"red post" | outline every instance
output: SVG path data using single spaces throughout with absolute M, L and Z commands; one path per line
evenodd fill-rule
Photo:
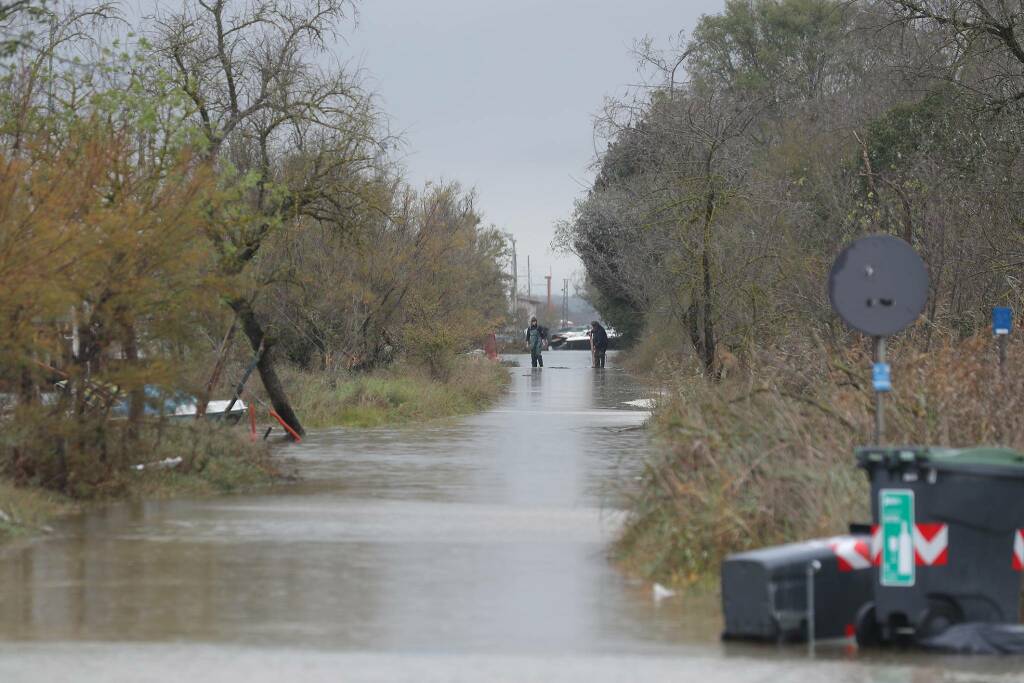
M 488 358 L 492 360 L 498 360 L 497 344 L 496 339 L 496 335 L 492 332 L 487 337 L 485 343 L 485 351 Z
M 288 432 L 295 442 L 301 443 L 302 439 L 300 436 L 275 410 L 271 409 L 268 413 L 276 419 L 287 432 Z

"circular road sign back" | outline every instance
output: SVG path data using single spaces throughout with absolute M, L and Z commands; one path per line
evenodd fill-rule
M 912 247 L 902 240 L 888 235 L 872 235 L 857 240 L 845 248 L 834 261 L 829 278 L 829 297 L 833 308 L 844 321 L 852 327 L 871 336 L 889 336 L 912 324 L 923 310 L 927 300 L 929 281 L 924 263 Z

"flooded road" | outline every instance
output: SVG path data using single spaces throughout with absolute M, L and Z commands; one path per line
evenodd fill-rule
M 899 656 L 861 658 L 847 645 L 820 646 L 814 659 L 804 649 L 722 645 L 716 596 L 673 598 L 655 605 L 648 586 L 626 579 L 608 562 L 606 550 L 621 516 L 622 486 L 638 473 L 649 444 L 639 426 L 647 414 L 624 403 L 646 393 L 611 361 L 608 370 L 591 370 L 587 352 L 551 352 L 546 369 L 513 368 L 510 392 L 495 409 L 481 415 L 402 429 L 325 430 L 283 453 L 296 460 L 303 482 L 259 495 L 118 505 L 67 521 L 50 537 L 0 551 L 0 681 L 365 681 L 822 681 L 1023 681 L 1024 661 Z

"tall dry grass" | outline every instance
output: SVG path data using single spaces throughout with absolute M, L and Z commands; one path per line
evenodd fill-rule
M 315 373 L 288 368 L 282 375 L 294 400 L 296 410 L 306 425 L 313 428 L 338 426 L 369 427 L 410 423 L 477 412 L 489 407 L 503 392 L 509 381 L 508 371 L 498 363 L 482 358 L 459 356 L 453 360 L 443 378 L 439 379 L 430 367 L 407 362 L 371 373 Z
M 777 349 L 762 353 L 715 384 L 678 370 L 651 423 L 657 450 L 634 494 L 631 514 L 616 549 L 631 570 L 649 578 L 677 583 L 691 582 L 716 569 L 724 555 L 735 551 L 845 531 L 848 521 L 870 521 L 867 478 L 854 467 L 853 448 L 872 441 L 874 419 L 870 356 L 865 348 L 835 349 L 809 344 L 801 348 Z M 907 343 L 892 349 L 894 391 L 886 397 L 886 442 L 896 444 L 923 444 L 959 447 L 986 444 L 1024 448 L 1024 343 L 1011 342 L 1005 372 L 999 372 L 994 341 L 980 335 L 961 342 L 946 342 L 923 353 Z
M 0 543 L 12 537 L 33 533 L 47 529 L 47 523 L 57 516 L 74 511 L 75 506 L 72 501 L 53 492 L 37 488 L 19 488 L 6 479 L 0 478 Z
M 281 474 L 264 442 L 251 443 L 246 429 L 216 421 L 185 419 L 153 419 L 145 421 L 129 435 L 127 421 L 94 419 L 88 440 L 81 436 L 80 423 L 62 420 L 62 414 L 38 408 L 34 411 L 20 410 L 2 425 L 4 434 L 0 440 L 0 480 L 20 489 L 54 491 L 76 500 L 104 500 L 124 498 L 222 493 L 248 489 L 273 483 Z M 151 464 L 167 460 L 179 461 L 173 469 L 153 468 Z M 0 488 L 0 509 L 8 492 Z

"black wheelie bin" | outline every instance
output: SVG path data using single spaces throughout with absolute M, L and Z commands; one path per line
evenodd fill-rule
M 871 553 L 874 569 L 874 600 L 859 611 L 856 628 L 858 642 L 864 645 L 932 638 L 957 622 L 1008 623 L 1018 622 L 1024 549 L 1024 454 L 1001 448 L 950 449 L 926 447 L 875 447 L 856 450 L 857 465 L 867 472 L 871 485 L 873 519 Z
M 721 585 L 724 621 L 723 639 L 796 642 L 807 640 L 809 634 L 808 577 L 813 581 L 814 634 L 817 639 L 851 637 L 859 608 L 873 599 L 869 525 L 853 525 L 848 535 L 787 544 L 732 554 L 724 560 L 721 570 Z

